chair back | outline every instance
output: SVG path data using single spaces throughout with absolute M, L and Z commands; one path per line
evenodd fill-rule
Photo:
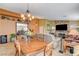
M 17 40 L 15 40 L 14 43 L 16 51 L 16 55 L 15 53 L 16 56 L 18 54 L 19 56 L 21 51 L 20 48 L 20 42 Z

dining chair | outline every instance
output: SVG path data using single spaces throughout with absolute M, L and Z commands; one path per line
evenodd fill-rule
M 74 54 L 72 55 L 77 56 L 79 56 L 79 44 L 77 45 L 75 45 L 74 48 Z
M 18 40 L 15 40 L 14 43 L 15 48 L 16 52 L 15 50 L 15 56 L 19 55 L 17 56 L 20 56 L 21 51 L 20 48 L 20 44 Z
M 47 55 L 48 56 L 52 56 L 53 50 L 53 42 L 51 42 L 46 46 L 45 53 L 45 57 Z

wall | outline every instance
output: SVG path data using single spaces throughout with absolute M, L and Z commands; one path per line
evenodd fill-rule
M 39 22 L 39 33 L 49 33 L 52 29 L 52 27 L 55 27 L 55 21 L 52 21 L 44 19 L 40 19 Z
M 44 19 L 40 19 L 39 22 L 39 33 L 44 33 L 45 29 L 44 31 L 45 21 Z
M 34 33 L 43 33 L 41 34 L 46 33 L 48 33 L 52 28 L 52 26 L 55 26 L 55 22 L 54 21 L 50 21 L 45 19 L 33 19 L 29 24 L 29 28 L 33 30 Z
M 55 26 L 58 24 L 68 24 L 68 31 L 70 28 L 70 23 L 74 22 L 75 24 L 76 22 L 79 27 L 79 21 L 75 21 L 63 20 L 52 20 L 40 19 L 33 19 L 29 24 L 29 28 L 32 29 L 34 33 L 42 33 L 42 34 L 51 32 L 52 33 L 56 32 L 55 31 Z M 74 25 L 73 23 L 72 26 Z M 79 28 L 78 29 L 79 31 Z
M 0 18 L 0 35 L 8 35 L 8 43 L 9 41 L 10 35 L 11 33 L 15 33 L 16 31 L 16 22 L 14 21 L 3 19 L 1 20 Z
M 39 20 L 38 19 L 34 19 L 30 21 L 28 26 L 32 31 L 33 29 L 33 32 L 34 34 L 39 32 Z

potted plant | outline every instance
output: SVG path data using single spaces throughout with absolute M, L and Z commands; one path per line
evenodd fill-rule
M 17 36 L 13 33 L 11 34 L 10 35 L 10 42 L 13 42 L 16 37 Z

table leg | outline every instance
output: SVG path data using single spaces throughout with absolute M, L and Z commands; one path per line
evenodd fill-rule
M 45 54 L 46 50 L 46 45 L 44 48 L 44 57 L 46 53 Z

